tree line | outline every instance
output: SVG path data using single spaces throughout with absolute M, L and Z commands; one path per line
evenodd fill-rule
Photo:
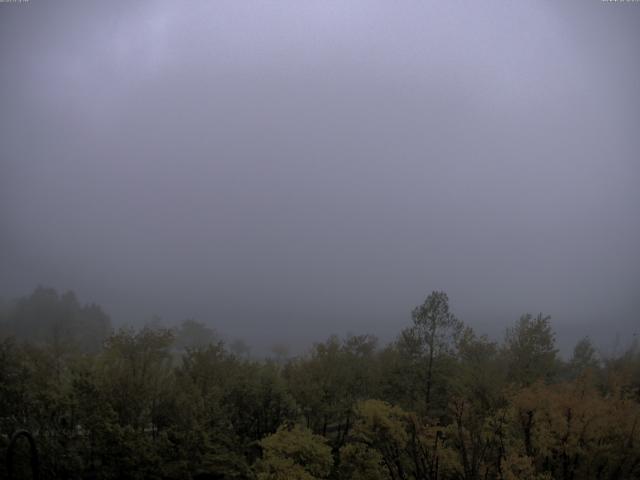
M 373 335 L 333 336 L 314 345 L 305 355 L 288 356 L 285 349 L 277 350 L 271 358 L 255 359 L 219 340 L 210 328 L 192 319 L 176 327 L 112 328 L 108 316 L 97 305 L 81 305 L 72 293 L 60 295 L 52 289 L 39 288 L 31 295 L 4 306 L 0 319 L 0 447 L 5 451 L 14 432 L 28 430 L 38 449 L 40 478 L 99 479 L 350 479 L 354 480 L 621 479 L 640 478 L 640 349 L 636 341 L 623 353 L 603 359 L 587 337 L 579 341 L 568 361 L 559 356 L 549 316 L 525 314 L 508 329 L 500 343 L 478 334 L 452 313 L 446 293 L 434 291 L 415 310 L 395 340 L 383 346 Z M 31 469 L 27 441 L 18 441 L 13 452 L 15 478 L 26 478 Z M 0 477 L 9 475 L 3 464 Z

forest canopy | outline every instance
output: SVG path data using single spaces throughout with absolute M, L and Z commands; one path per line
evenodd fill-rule
M 378 479 L 383 480 L 454 479 L 627 479 L 640 477 L 640 348 L 635 341 L 619 356 L 602 356 L 588 338 L 579 339 L 569 359 L 559 356 L 550 316 L 524 314 L 508 328 L 502 341 L 493 342 L 456 317 L 446 292 L 432 291 L 414 311 L 394 340 L 384 345 L 373 335 L 330 336 L 302 355 L 291 356 L 285 346 L 278 346 L 268 358 L 251 358 L 245 345 L 226 345 L 214 329 L 191 318 L 170 329 L 152 323 L 142 328 L 113 328 L 107 314 L 97 305 L 82 305 L 71 291 L 61 295 L 50 288 L 38 288 L 29 296 L 4 305 L 0 319 L 0 448 L 11 448 L 10 461 L 0 467 L 0 476 L 25 478 L 31 468 L 28 444 L 22 437 L 10 442 L 16 433 L 26 430 L 37 446 L 39 478 L 274 479 Z

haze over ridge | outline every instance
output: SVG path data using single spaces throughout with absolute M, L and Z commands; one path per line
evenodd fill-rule
M 551 313 L 561 341 L 572 342 L 587 332 L 608 345 L 637 331 L 640 282 L 639 152 L 640 12 L 636 5 L 611 5 L 600 2 L 463 4 L 455 2 L 394 4 L 379 2 L 266 3 L 202 2 L 42 2 L 24 4 L 0 4 L 0 120 L 0 295 L 5 298 L 26 294 L 39 284 L 75 290 L 83 300 L 101 303 L 117 322 L 143 322 L 156 312 L 171 322 L 192 316 L 258 346 L 281 340 L 306 343 L 334 332 L 371 332 L 388 338 L 409 322 L 409 313 L 432 289 L 446 290 L 459 317 L 481 331 L 497 335 L 524 311 Z

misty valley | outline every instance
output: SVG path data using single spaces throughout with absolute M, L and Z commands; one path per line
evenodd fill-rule
M 640 0 L 418 0 L 0 0 L 0 480 L 640 480 Z
M 120 479 L 371 479 L 375 480 L 498 479 L 640 479 L 640 347 L 635 339 L 616 355 L 602 356 L 588 338 L 578 339 L 572 354 L 565 359 L 558 353 L 549 316 L 524 314 L 508 328 L 501 342 L 490 341 L 454 315 L 446 292 L 434 291 L 407 316 L 394 341 L 382 345 L 373 335 L 332 336 L 299 355 L 291 355 L 286 344 L 276 344 L 266 358 L 254 358 L 241 340 L 227 346 L 212 327 L 191 319 L 169 328 L 151 323 L 141 328 L 112 328 L 110 318 L 99 305 L 82 305 L 71 291 L 60 295 L 54 289 L 38 287 L 31 295 L 3 304 L 0 320 L 0 447 L 8 453 L 0 471 L 1 478 Z

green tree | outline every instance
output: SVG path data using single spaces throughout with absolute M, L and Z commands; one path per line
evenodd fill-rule
M 407 480 L 446 478 L 459 469 L 455 456 L 443 441 L 441 426 L 423 423 L 417 415 L 379 400 L 365 400 L 356 406 L 356 420 L 350 438 L 350 442 L 341 449 L 341 462 L 340 471 L 347 473 L 352 478 L 364 478 L 365 472 L 374 469 L 375 463 L 384 471 L 380 478 Z
M 570 379 L 575 379 L 583 374 L 590 373 L 594 373 L 598 371 L 600 367 L 600 361 L 597 353 L 591 341 L 588 337 L 582 339 L 575 345 L 572 356 L 567 365 L 568 374 Z
M 260 442 L 263 452 L 262 458 L 254 465 L 258 480 L 288 480 L 292 479 L 309 480 L 328 478 L 333 462 L 330 448 L 323 437 L 313 434 L 310 430 L 298 425 L 281 427 L 273 434 L 267 437 Z
M 154 418 L 157 406 L 171 383 L 170 379 L 172 371 L 170 349 L 174 337 L 170 330 L 154 330 L 146 327 L 137 332 L 129 329 L 121 329 L 108 339 L 98 365 L 103 391 L 108 394 L 108 401 L 118 415 L 120 425 L 130 426 L 138 430 L 150 428 L 155 429 Z
M 423 378 L 425 411 L 429 412 L 431 405 L 435 371 L 437 362 L 442 360 L 455 352 L 457 340 L 463 329 L 463 323 L 450 311 L 448 295 L 440 291 L 434 291 L 426 299 L 423 304 L 415 308 L 412 313 L 413 327 L 403 332 L 402 340 L 409 350 L 412 350 L 424 366 Z
M 457 396 L 466 398 L 485 410 L 490 411 L 501 405 L 503 398 L 502 391 L 505 386 L 507 373 L 502 356 L 496 343 L 488 340 L 486 336 L 477 336 L 471 328 L 467 327 L 460 336 L 458 344 L 458 351 L 457 355 L 458 367 L 453 384 Z
M 282 373 L 287 380 L 289 388 L 301 410 L 308 428 L 330 438 L 334 447 L 340 448 L 352 424 L 352 411 L 356 402 L 367 398 L 372 394 L 376 372 L 375 365 L 377 338 L 364 334 L 363 336 L 350 336 L 342 340 L 335 336 L 330 337 L 327 341 L 315 344 L 309 355 L 289 363 Z
M 530 385 L 538 379 L 552 380 L 559 371 L 559 361 L 555 344 L 555 336 L 551 327 L 549 316 L 544 316 L 540 313 L 535 318 L 530 314 L 522 315 L 515 326 L 507 329 L 505 341 L 505 352 L 508 365 L 508 377 L 511 382 L 523 385 Z

